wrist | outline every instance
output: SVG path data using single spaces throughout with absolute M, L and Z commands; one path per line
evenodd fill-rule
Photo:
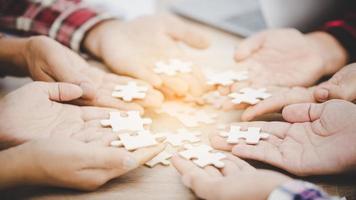
M 82 43 L 82 47 L 83 51 L 88 53 L 96 57 L 101 58 L 103 57 L 102 54 L 101 48 L 102 44 L 102 38 L 105 37 L 107 30 L 113 29 L 114 27 L 113 26 L 117 24 L 118 24 L 118 20 L 105 20 L 101 22 L 92 27 L 86 34 L 83 39 Z
M 24 54 L 28 40 L 29 39 L 19 38 L 9 38 L 3 37 L 5 38 L 0 38 L 0 53 L 1 71 L 3 71 L 7 75 L 24 76 L 28 75 L 28 70 L 26 60 Z
M 259 193 L 261 195 L 259 199 L 268 199 L 268 198 L 272 192 L 278 188 L 280 186 L 291 181 L 292 179 L 289 177 L 283 174 L 272 171 L 266 170 L 260 170 L 260 172 L 262 172 L 261 177 L 264 177 L 264 180 L 260 182 L 261 186 L 258 188 L 262 188 L 261 189 Z
M 311 40 L 313 44 L 314 44 L 322 59 L 324 64 L 324 74 L 322 75 L 331 75 L 335 73 L 341 68 L 347 64 L 348 56 L 347 52 L 341 44 L 331 35 L 325 32 L 315 32 L 307 34 L 306 37 Z

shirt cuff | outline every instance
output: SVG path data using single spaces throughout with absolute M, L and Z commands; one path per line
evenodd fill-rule
M 325 193 L 322 189 L 315 185 L 311 183 L 297 180 L 293 180 L 282 185 L 277 188 L 269 195 L 268 200 L 292 200 L 296 199 L 301 200 L 341 200 L 345 198 L 333 197 L 332 197 Z

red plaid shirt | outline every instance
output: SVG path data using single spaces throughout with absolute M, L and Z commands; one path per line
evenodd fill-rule
M 36 34 L 41 35 L 46 35 L 79 52 L 81 42 L 83 39 L 87 31 L 101 21 L 113 18 L 109 14 L 97 11 L 92 8 L 87 7 L 79 0 L 0 0 L 0 29 L 12 32 L 20 32 L 27 35 L 32 35 Z

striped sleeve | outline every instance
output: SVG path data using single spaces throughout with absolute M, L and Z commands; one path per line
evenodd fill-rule
M 76 51 L 80 51 L 80 45 L 87 31 L 100 22 L 114 18 L 105 12 L 101 12 L 87 6 L 80 1 L 82 0 L 0 0 L 0 28 L 3 30 L 17 33 L 21 33 L 25 35 L 46 35 L 60 42 Z

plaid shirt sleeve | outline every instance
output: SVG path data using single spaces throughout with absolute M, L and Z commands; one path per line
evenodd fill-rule
M 112 19 L 113 17 L 106 13 L 94 10 L 93 8 L 88 7 L 79 0 L 0 0 L 0 29 L 11 32 L 21 33 L 25 35 L 46 35 L 77 51 L 80 51 L 80 45 L 87 31 L 103 20 Z
M 349 56 L 349 61 L 351 62 L 355 62 L 356 60 L 356 2 L 351 2 L 346 12 L 343 13 L 339 18 L 325 23 L 323 30 L 329 33 L 338 39 L 338 40 L 348 52 Z
M 276 189 L 269 195 L 268 200 L 346 200 L 345 198 L 333 197 L 332 197 L 327 194 L 321 189 L 315 185 L 308 182 L 301 181 L 297 180 L 293 180 L 293 181 L 288 182 L 280 186 Z

